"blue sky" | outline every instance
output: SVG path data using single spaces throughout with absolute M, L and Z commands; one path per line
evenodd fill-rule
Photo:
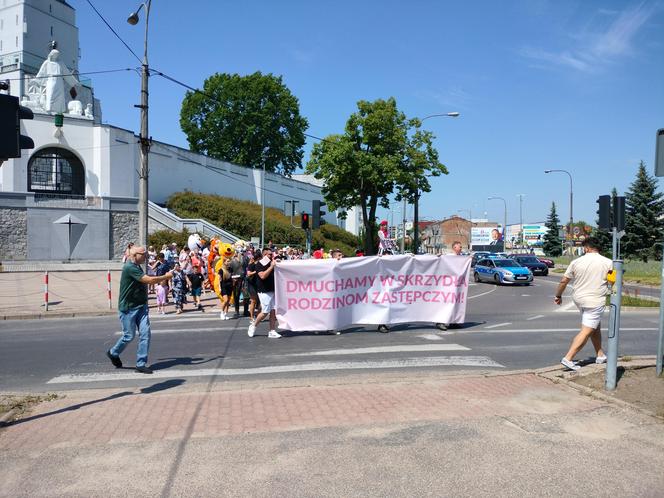
M 205 78 L 215 72 L 247 74 L 257 71 L 279 75 L 299 100 L 302 113 L 309 121 L 308 133 L 321 137 L 342 131 L 358 100 L 396 97 L 399 108 L 411 118 L 458 110 L 460 118 L 430 118 L 424 125 L 438 136 L 435 143 L 450 174 L 432 180 L 432 192 L 422 196 L 420 218 L 439 219 L 455 214 L 481 216 L 502 222 L 503 202 L 486 200 L 494 194 L 507 199 L 508 223 L 519 222 L 519 194 L 523 194 L 524 223 L 544 220 L 554 200 L 563 221 L 569 218 L 569 180 L 566 174 L 543 174 L 544 169 L 567 169 L 574 179 L 574 217 L 594 223 L 597 195 L 608 194 L 614 185 L 622 195 L 633 180 L 640 159 L 652 173 L 656 130 L 664 126 L 664 1 L 521 0 L 507 1 L 346 1 L 324 2 L 288 1 L 211 1 L 181 2 L 153 0 L 150 21 L 150 66 L 194 87 L 201 87 Z M 137 61 L 95 14 L 86 0 L 68 0 L 76 9 L 80 36 L 82 72 L 137 66 Z M 102 100 L 104 122 L 138 131 L 140 77 L 133 72 L 93 75 L 96 96 Z M 188 144 L 178 122 L 184 89 L 158 76 L 150 79 L 150 134 L 156 139 L 184 147 Z M 143 25 L 129 26 L 125 19 L 138 3 L 130 0 L 91 1 L 140 57 L 143 49 Z M 305 162 L 312 143 L 306 147 Z

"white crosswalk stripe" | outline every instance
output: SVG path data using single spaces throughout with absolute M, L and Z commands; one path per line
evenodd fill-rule
M 295 372 L 318 371 L 412 368 L 421 368 L 443 366 L 454 366 L 492 368 L 503 368 L 505 367 L 486 356 L 436 356 L 372 361 L 320 362 L 245 368 L 174 369 L 157 370 L 150 376 L 131 371 L 126 371 L 115 373 L 97 373 L 60 375 L 49 380 L 46 384 L 59 384 L 105 382 L 109 381 L 166 378 L 217 377 L 244 376 Z

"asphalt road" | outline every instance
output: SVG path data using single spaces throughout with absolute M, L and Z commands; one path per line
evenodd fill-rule
M 116 317 L 14 321 L 0 322 L 0 392 L 37 392 L 107 387 L 148 385 L 161 378 L 179 378 L 189 382 L 221 382 L 246 378 L 302 378 L 345 374 L 356 371 L 438 369 L 449 371 L 488 371 L 538 368 L 559 363 L 579 325 L 578 313 L 568 298 L 560 307 L 553 305 L 552 298 L 559 276 L 537 277 L 534 285 L 514 287 L 489 284 L 471 284 L 465 325 L 442 333 L 428 322 L 394 327 L 389 334 L 378 334 L 375 328 L 353 328 L 339 335 L 304 333 L 287 334 L 281 339 L 266 339 L 267 325 L 261 325 L 253 339 L 246 337 L 247 318 L 220 321 L 217 313 L 189 312 L 177 317 L 173 315 L 153 316 L 150 362 L 155 374 L 146 376 L 133 371 L 135 344 L 129 345 L 122 358 L 127 368 L 115 370 L 103 353 L 118 339 L 120 328 Z M 620 355 L 651 355 L 655 353 L 658 325 L 657 310 L 622 312 Z M 592 356 L 592 348 L 588 345 L 579 358 Z M 608 326 L 608 314 L 602 324 Z

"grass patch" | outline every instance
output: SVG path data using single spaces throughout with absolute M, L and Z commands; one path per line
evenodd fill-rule
M 636 283 L 650 285 L 661 285 L 662 262 L 658 261 L 651 261 L 645 262 L 638 260 L 625 260 L 624 265 L 624 274 L 623 278 L 624 282 Z M 553 259 L 556 264 L 568 266 L 573 258 L 569 256 L 560 256 Z M 564 269 L 558 269 L 551 270 L 557 273 L 561 270 L 564 272 Z
M 627 294 L 623 294 L 621 304 L 621 306 L 638 307 L 654 308 L 659 307 L 659 301 L 640 298 Z M 610 303 L 610 298 L 611 297 L 607 296 L 606 301 L 607 307 Z
M 24 396 L 4 395 L 0 396 L 0 416 L 10 411 L 15 410 L 20 414 L 24 412 L 36 404 L 47 401 L 51 401 L 57 399 L 59 395 L 53 394 L 49 394 L 38 396 L 32 395 Z

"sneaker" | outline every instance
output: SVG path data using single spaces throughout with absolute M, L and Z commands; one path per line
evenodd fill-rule
M 115 368 L 122 368 L 122 363 L 119 356 L 116 356 L 111 353 L 109 349 L 106 353 L 107 358 L 108 357 Z
M 378 328 L 378 332 L 383 333 L 387 333 L 389 332 L 389 328 L 385 325 L 379 325 Z
M 145 374 L 152 374 L 153 372 L 154 371 L 146 366 L 137 366 L 136 369 L 137 372 Z
M 595 360 L 595 363 L 598 364 L 603 364 L 607 362 L 607 358 L 604 354 L 604 356 L 597 356 Z
M 268 334 L 268 338 L 281 338 L 282 336 L 282 335 L 278 333 L 274 330 L 270 330 Z
M 250 338 L 254 336 L 255 330 L 256 328 L 253 322 L 249 325 L 248 331 L 247 329 L 247 334 Z
M 581 367 L 573 362 L 573 361 L 568 360 L 564 357 L 563 357 L 560 362 L 565 367 L 570 370 L 576 371 L 580 369 Z
M 436 327 L 440 330 L 443 331 L 447 331 L 448 329 L 448 325 L 444 323 L 436 323 Z
M 226 319 L 226 315 L 222 310 L 220 313 L 220 318 L 221 320 L 225 320 Z

